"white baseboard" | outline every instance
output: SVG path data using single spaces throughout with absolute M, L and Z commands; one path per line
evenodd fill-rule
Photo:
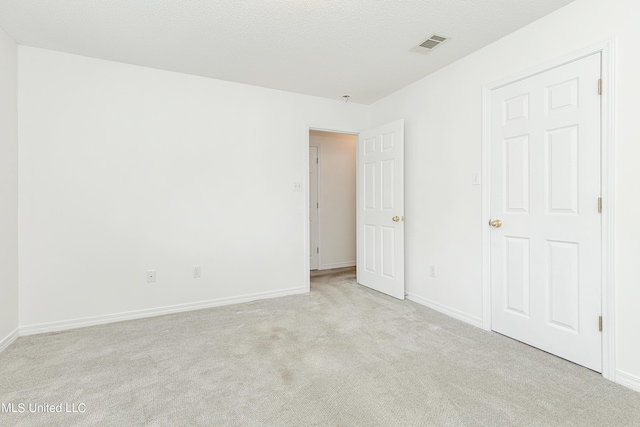
M 482 328 L 483 326 L 482 318 L 469 315 L 463 312 L 446 306 L 417 295 L 410 293 L 406 294 L 407 299 L 428 307 L 439 312 L 477 327 Z
M 623 371 L 617 370 L 615 376 L 615 382 L 619 384 L 629 388 L 636 391 L 640 392 L 640 377 L 627 373 Z
M 7 348 L 20 336 L 20 332 L 18 328 L 17 328 L 9 334 L 9 335 L 4 338 L 0 340 L 0 352 L 4 351 Z
M 258 300 L 285 296 L 297 294 L 308 293 L 308 289 L 304 287 L 297 287 L 276 291 L 272 291 L 217 299 L 141 310 L 91 317 L 31 325 L 23 326 L 19 328 L 19 335 L 24 336 L 79 328 L 97 325 L 144 318 L 189 311 L 253 301 Z
M 356 261 L 349 261 L 347 262 L 332 263 L 326 264 L 322 264 L 319 269 L 321 270 L 334 269 L 338 268 L 353 267 L 357 265 Z

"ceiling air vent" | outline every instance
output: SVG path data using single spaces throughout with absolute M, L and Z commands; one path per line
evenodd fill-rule
M 422 43 L 411 50 L 416 52 L 423 53 L 429 53 L 438 46 L 447 41 L 450 37 L 441 36 L 443 35 L 434 34 Z

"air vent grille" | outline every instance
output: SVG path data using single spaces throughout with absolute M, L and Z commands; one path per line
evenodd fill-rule
M 431 51 L 438 46 L 450 39 L 450 38 L 445 36 L 434 34 L 422 43 L 414 48 L 413 51 L 423 53 L 427 53 Z
M 428 49 L 432 49 L 441 43 L 439 42 L 434 40 L 428 39 L 430 40 L 427 40 L 421 44 L 420 45 L 420 46 Z

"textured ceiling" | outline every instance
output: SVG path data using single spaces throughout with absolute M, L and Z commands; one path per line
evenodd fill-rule
M 181 0 L 0 0 L 0 26 L 20 44 L 127 63 L 337 99 L 344 93 L 351 93 L 351 102 L 369 104 L 567 4 L 573 0 Z M 409 51 L 433 33 L 438 33 L 453 38 L 427 55 Z

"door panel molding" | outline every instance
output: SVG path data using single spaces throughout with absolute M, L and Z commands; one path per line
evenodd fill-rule
M 357 165 L 357 244 L 357 283 L 399 299 L 405 299 L 404 266 L 404 224 L 400 219 L 404 220 L 404 121 L 401 119 L 375 128 L 364 130 L 359 134 L 356 153 Z
M 615 39 L 610 39 L 560 58 L 484 86 L 482 97 L 482 222 L 482 259 L 483 305 L 482 328 L 491 331 L 491 264 L 490 227 L 486 226 L 490 218 L 491 184 L 490 180 L 491 104 L 491 95 L 493 91 L 502 87 L 581 59 L 597 53 L 601 54 L 602 93 L 601 98 L 601 190 L 603 202 L 601 229 L 602 253 L 602 315 L 604 320 L 602 335 L 602 376 L 616 382 L 615 349 L 615 298 L 614 255 L 615 181 L 615 86 Z M 527 111 L 521 111 L 514 106 L 514 115 L 525 114 Z

